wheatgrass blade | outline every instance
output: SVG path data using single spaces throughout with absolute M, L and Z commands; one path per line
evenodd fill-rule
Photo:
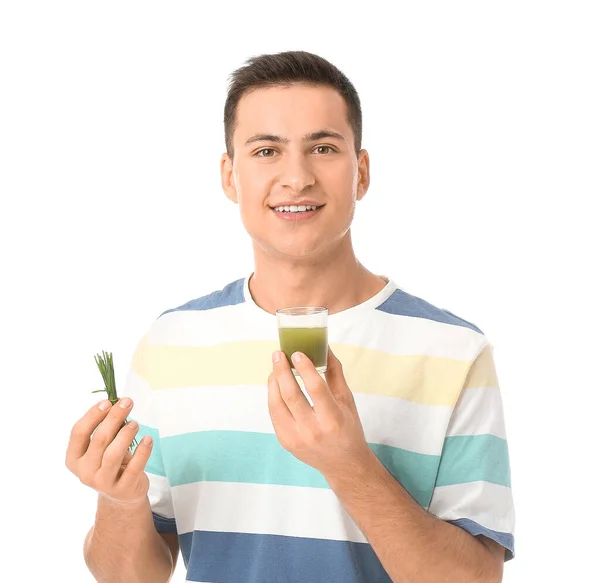
M 92 393 L 105 392 L 107 393 L 107 397 L 114 406 L 117 403 L 118 399 L 116 388 L 113 359 L 113 354 L 102 351 L 102 354 L 95 355 L 95 361 L 104 381 L 104 388 L 102 389 L 92 391 Z M 134 438 L 129 448 L 130 453 L 133 453 L 134 446 L 138 446 L 136 439 Z M 127 420 L 123 424 L 124 427 L 127 421 Z

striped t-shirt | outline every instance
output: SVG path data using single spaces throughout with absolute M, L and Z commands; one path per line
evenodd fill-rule
M 272 370 L 272 353 L 279 348 L 276 317 L 254 303 L 245 277 L 218 291 L 161 314 L 138 345 L 123 393 L 135 400 L 131 417 L 139 422 L 138 442 L 145 433 L 154 437 L 153 451 L 145 469 L 150 481 L 149 499 L 157 531 L 177 533 L 189 581 L 219 583 L 370 583 L 391 581 L 363 533 L 349 516 L 321 473 L 287 452 L 277 440 L 268 411 L 267 380 Z M 388 470 L 426 511 L 475 535 L 482 534 L 506 547 L 506 559 L 512 559 L 514 518 L 508 453 L 501 398 L 490 344 L 478 327 L 401 289 L 389 278 L 386 287 L 366 302 L 328 317 L 328 344 L 343 365 L 344 374 L 356 402 L 367 442 Z

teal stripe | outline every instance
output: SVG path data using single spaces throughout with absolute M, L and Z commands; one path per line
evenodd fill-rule
M 246 483 L 288 485 L 321 488 L 329 488 L 328 483 L 320 472 L 299 460 L 283 448 L 273 434 L 230 431 L 208 431 L 188 433 L 162 439 L 162 449 L 169 482 L 172 487 L 202 481 L 242 482 Z M 420 505 L 428 506 L 432 494 L 440 456 L 423 455 L 384 445 L 372 444 L 371 448 L 387 468 Z
M 147 462 L 145 467 L 145 471 L 159 476 L 166 477 L 161 450 L 161 441 L 159 437 L 159 433 L 157 429 L 141 424 L 140 423 L 136 438 L 138 445 L 144 436 L 149 435 L 151 436 L 153 440 L 152 451 L 150 457 Z
M 395 478 L 421 506 L 426 507 L 430 504 L 440 460 L 440 456 L 421 454 L 395 447 L 378 444 L 368 444 L 382 463 Z
M 488 434 L 483 435 L 461 436 L 448 437 L 445 441 L 436 486 L 445 486 L 476 481 L 485 481 L 504 486 L 510 487 L 510 472 L 507 440 Z
M 155 443 L 145 469 L 150 473 L 169 478 L 170 485 L 174 486 L 203 481 L 239 482 L 329 488 L 328 483 L 320 472 L 297 459 L 280 445 L 275 435 L 259 433 L 227 431 L 194 432 L 160 439 L 156 429 L 141 424 L 136 437 L 138 442 L 146 435 L 150 435 Z M 368 444 L 388 470 L 421 506 L 428 507 L 434 486 L 445 486 L 482 480 L 509 487 L 511 486 L 507 440 L 491 435 L 449 436 L 445 441 L 442 457 L 422 454 L 380 444 Z

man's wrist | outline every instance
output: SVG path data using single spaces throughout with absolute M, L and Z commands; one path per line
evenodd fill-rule
M 136 500 L 120 500 L 112 497 L 102 492 L 98 492 L 99 498 L 106 502 L 108 504 L 112 504 L 116 506 L 125 507 L 141 507 L 145 505 L 148 500 L 147 495 Z
M 357 483 L 363 483 L 370 477 L 372 478 L 374 474 L 377 474 L 382 466 L 377 457 L 366 443 L 364 448 L 357 452 L 345 462 L 330 469 L 323 474 L 325 478 L 333 490 Z

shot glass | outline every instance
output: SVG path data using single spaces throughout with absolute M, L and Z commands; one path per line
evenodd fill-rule
M 327 362 L 328 342 L 327 325 L 328 309 L 323 307 L 293 307 L 276 310 L 277 321 L 281 351 L 286 355 L 294 375 L 299 376 L 292 363 L 291 357 L 294 352 L 301 352 L 309 358 L 319 373 L 325 373 L 327 369 Z

